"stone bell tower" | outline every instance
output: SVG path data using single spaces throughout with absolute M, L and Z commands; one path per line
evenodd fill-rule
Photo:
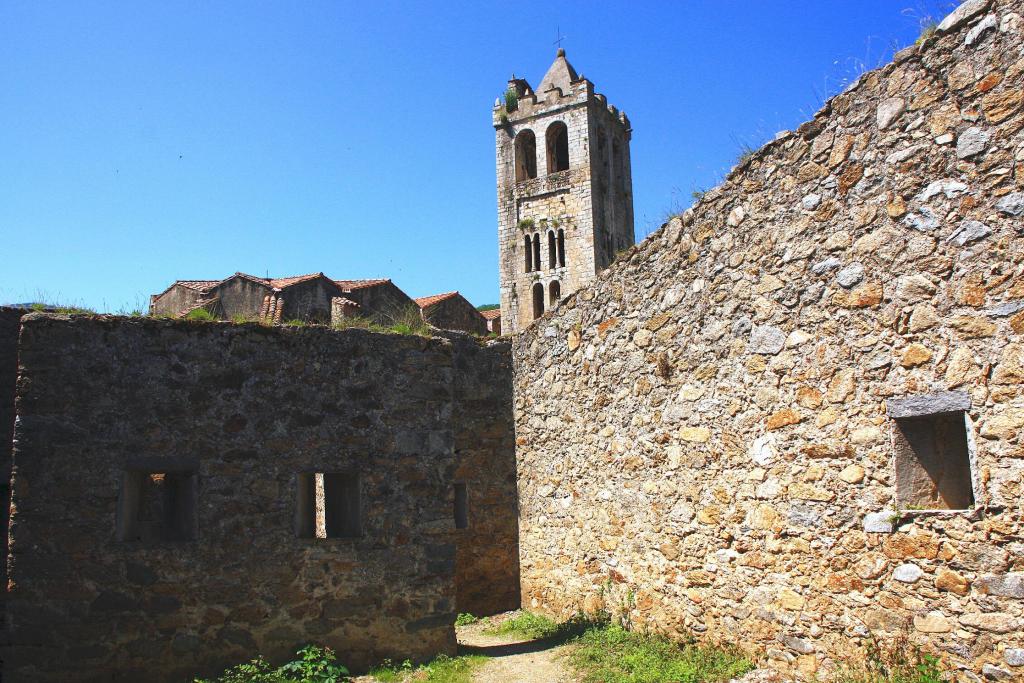
M 496 101 L 492 116 L 496 135 L 501 318 L 504 332 L 519 332 L 563 298 L 593 280 L 598 272 L 609 265 L 619 251 L 635 243 L 629 142 L 631 138 L 630 120 L 595 91 L 592 83 L 576 73 L 560 48 L 554 61 L 535 91 L 525 80 L 512 76 L 503 99 Z

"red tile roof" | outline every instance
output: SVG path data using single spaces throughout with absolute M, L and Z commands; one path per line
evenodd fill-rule
M 174 283 L 197 291 L 204 291 L 219 283 L 221 281 L 213 280 L 179 280 Z
M 492 309 L 480 311 L 481 314 L 485 319 L 490 320 L 500 318 L 501 314 L 500 308 L 496 309 Z
M 360 280 L 334 280 L 335 283 L 345 291 L 351 291 L 380 285 L 391 282 L 391 279 L 364 279 Z
M 206 293 L 212 288 L 233 278 L 242 278 L 275 289 L 284 289 L 291 286 L 319 278 L 329 279 L 321 272 L 302 275 L 278 278 L 264 278 L 240 272 L 219 280 L 177 280 L 154 297 L 160 298 L 174 287 L 179 285 L 200 293 Z M 359 280 L 329 280 L 345 291 L 352 291 L 392 282 L 390 279 L 361 279 Z
M 318 278 L 325 277 L 322 272 L 303 275 L 280 278 L 262 279 L 276 288 L 282 289 L 292 285 Z
M 460 295 L 458 291 L 444 293 L 415 299 L 420 308 L 427 308 L 443 301 Z

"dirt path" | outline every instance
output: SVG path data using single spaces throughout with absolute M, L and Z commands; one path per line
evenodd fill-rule
M 489 635 L 482 632 L 489 624 L 478 623 L 458 628 L 459 654 L 482 654 L 491 658 L 474 674 L 473 680 L 478 683 L 574 683 L 577 679 L 564 659 L 568 646 L 548 641 L 531 641 L 508 635 Z

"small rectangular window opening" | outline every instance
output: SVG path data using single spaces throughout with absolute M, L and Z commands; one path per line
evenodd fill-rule
M 468 516 L 468 496 L 467 485 L 464 483 L 455 483 L 454 517 L 456 529 L 465 529 L 469 527 Z
M 966 422 L 964 410 L 895 419 L 894 438 L 897 502 L 900 508 L 908 510 L 921 509 L 968 509 L 974 507 L 974 498 Z
M 358 537 L 362 534 L 359 474 L 355 473 L 299 473 L 297 477 L 296 531 L 299 538 L 335 538 Z
M 165 472 L 145 470 L 129 470 L 123 474 L 117 530 L 118 540 L 148 542 L 181 541 L 193 540 L 196 536 L 196 474 L 194 470 Z

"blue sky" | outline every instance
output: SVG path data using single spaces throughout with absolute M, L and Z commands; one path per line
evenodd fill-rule
M 745 144 L 756 145 L 812 116 L 824 98 L 919 35 L 921 18 L 949 11 L 949 0 L 618 2 L 427 3 L 423 2 L 47 2 L 3 0 L 0 11 L 0 303 L 45 299 L 113 311 L 141 308 L 175 278 L 220 278 L 236 271 L 280 276 L 322 271 L 335 278 L 390 277 L 413 297 L 457 289 L 478 305 L 498 301 L 494 138 L 490 109 L 513 71 L 536 85 L 554 57 L 557 26 L 572 64 L 630 116 L 634 130 L 632 152 L 637 238 L 652 232 L 668 211 L 688 206 L 693 189 L 716 185 Z

